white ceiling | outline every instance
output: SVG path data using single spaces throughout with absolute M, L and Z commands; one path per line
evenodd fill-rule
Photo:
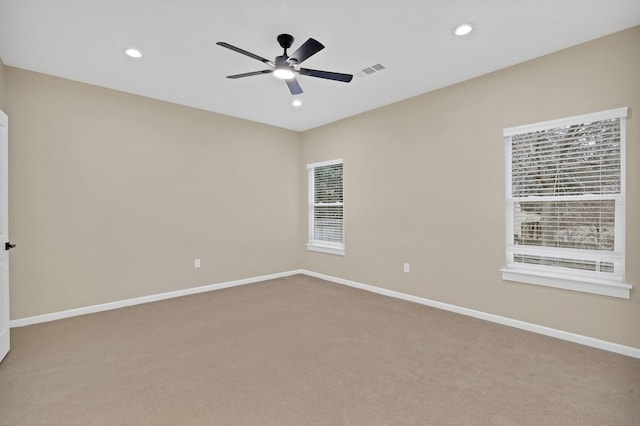
M 640 24 L 640 1 L 636 0 L 206 0 L 0 0 L 0 58 L 8 65 L 299 131 L 309 129 L 496 70 Z M 279 33 L 291 33 L 296 39 L 290 53 L 311 36 L 327 47 L 303 63 L 304 67 L 355 74 L 353 81 L 348 84 L 298 75 L 298 80 L 305 92 L 299 97 L 303 104 L 299 109 L 291 105 L 293 98 L 285 84 L 269 74 L 234 80 L 226 79 L 226 75 L 266 69 L 263 63 L 215 45 L 216 41 L 224 41 L 272 60 L 283 52 L 275 39 Z M 455 25 L 472 21 L 476 30 L 464 38 L 452 36 Z M 139 61 L 126 57 L 123 52 L 133 45 L 145 54 Z M 385 70 L 367 76 L 359 70 L 378 63 L 387 66 Z

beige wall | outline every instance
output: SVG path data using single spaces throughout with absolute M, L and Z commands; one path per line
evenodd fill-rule
M 10 146 L 10 237 L 18 246 L 11 252 L 11 317 L 15 319 L 129 298 L 291 270 L 299 267 L 299 198 L 300 137 L 297 133 L 5 66 L 5 75 L 11 131 Z M 202 268 L 194 269 L 194 258 L 201 258 Z
M 620 33 L 307 132 L 303 136 L 303 158 L 305 163 L 343 158 L 345 174 L 345 219 L 346 253 L 344 257 L 305 251 L 302 260 L 303 268 L 355 281 L 640 348 L 640 125 L 640 26 Z M 507 127 L 614 108 L 630 106 L 630 116 L 627 122 L 627 281 L 636 286 L 627 300 L 502 281 L 500 271 L 505 263 L 505 153 L 502 130 Z M 410 262 L 410 274 L 402 272 L 402 262 Z M 307 194 L 303 186 L 301 198 L 304 206 Z

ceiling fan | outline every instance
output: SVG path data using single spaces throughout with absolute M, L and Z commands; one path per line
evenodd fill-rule
M 278 78 L 283 79 L 286 83 L 292 95 L 297 95 L 304 92 L 295 78 L 295 73 L 302 75 L 349 83 L 352 79 L 354 75 L 303 68 L 296 69 L 296 66 L 300 64 L 305 60 L 322 50 L 325 46 L 311 37 L 289 56 L 286 51 L 293 45 L 294 37 L 288 34 L 280 34 L 276 39 L 285 52 L 280 56 L 276 56 L 275 61 L 271 61 L 225 42 L 217 42 L 218 45 L 260 61 L 270 66 L 270 69 L 227 76 L 226 78 L 235 79 L 271 73 Z

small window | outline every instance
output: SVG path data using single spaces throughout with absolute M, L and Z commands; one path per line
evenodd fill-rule
M 329 161 L 307 165 L 309 180 L 309 241 L 307 245 L 308 250 L 318 251 L 333 254 L 344 255 L 344 225 L 343 180 L 343 159 Z
M 627 107 L 596 113 L 505 129 L 504 136 L 507 152 L 506 267 L 503 271 L 503 279 L 619 297 L 628 298 L 631 286 L 625 283 L 625 223 L 624 212 L 625 190 L 625 130 Z

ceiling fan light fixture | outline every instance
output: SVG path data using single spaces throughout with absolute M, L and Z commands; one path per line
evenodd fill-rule
M 275 77 L 285 80 L 293 79 L 294 77 L 294 73 L 291 69 L 287 67 L 288 68 L 276 68 L 273 73 Z
M 288 58 L 285 53 L 284 55 L 276 57 L 275 68 L 273 73 L 277 78 L 285 80 L 290 80 L 294 78 L 293 68 L 288 62 Z

